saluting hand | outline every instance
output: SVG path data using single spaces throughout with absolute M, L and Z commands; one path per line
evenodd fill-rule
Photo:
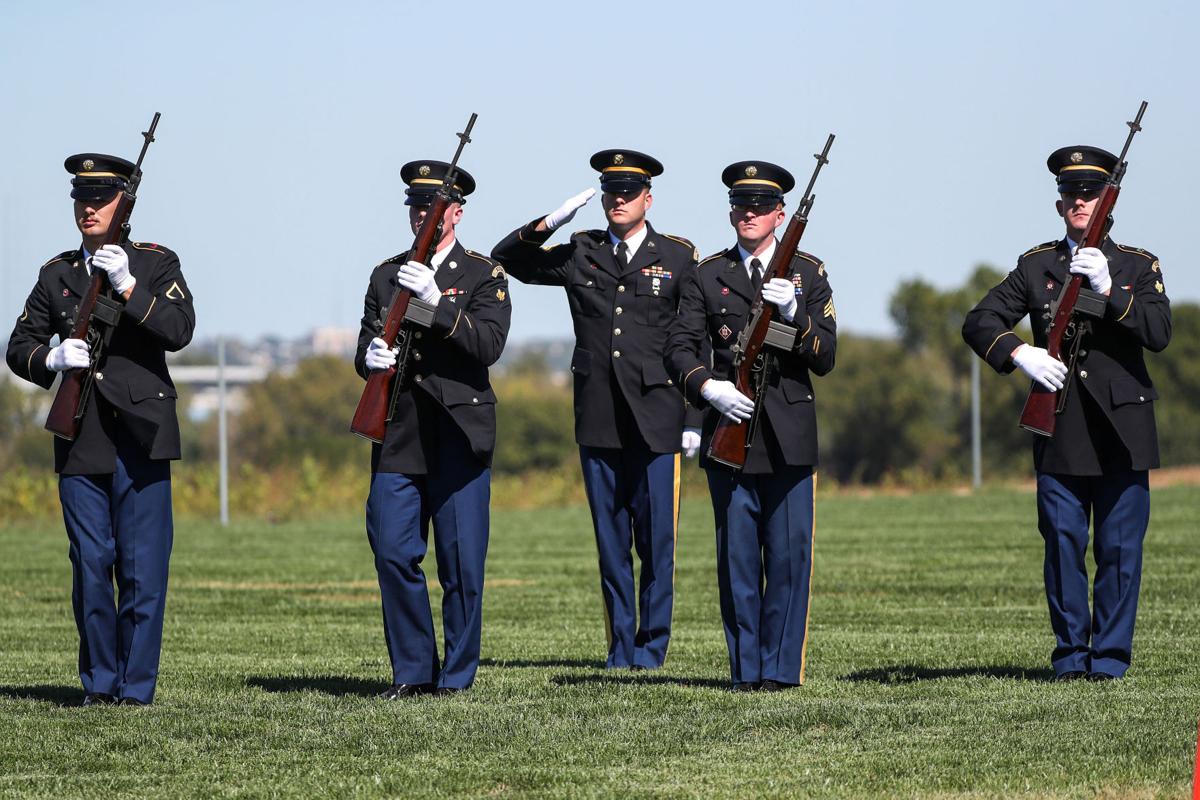
M 766 301 L 776 305 L 781 316 L 788 322 L 793 321 L 798 308 L 794 285 L 788 280 L 781 278 L 772 278 L 763 285 L 762 296 Z
M 410 291 L 421 300 L 429 305 L 436 306 L 440 300 L 441 294 L 435 282 L 435 271 L 425 264 L 415 261 L 409 261 L 401 266 L 397 275 L 399 283 Z
M 1049 391 L 1056 391 L 1063 388 L 1068 371 L 1066 365 L 1058 359 L 1053 357 L 1044 349 L 1026 344 L 1022 344 L 1012 352 L 1011 357 L 1015 365 L 1031 379 Z
M 119 294 L 124 294 L 133 288 L 137 280 L 130 274 L 128 256 L 120 246 L 112 244 L 102 246 L 92 257 L 91 262 L 92 266 L 105 271 L 114 290 Z
M 1109 294 L 1112 284 L 1108 261 L 1099 248 L 1077 248 L 1070 264 L 1069 272 L 1086 276 L 1093 290 L 1102 294 Z
M 396 354 L 383 339 L 376 337 L 370 343 L 364 357 L 364 362 L 368 369 L 373 370 L 387 369 L 394 366 L 397 358 Z
M 751 417 L 754 407 L 753 401 L 740 392 L 732 382 L 714 379 L 708 379 L 701 388 L 701 396 L 723 415 L 731 421 L 737 423 L 747 420 Z
M 546 229 L 552 231 L 571 220 L 579 209 L 585 205 L 597 193 L 593 187 L 567 199 L 561 206 L 544 218 Z
M 51 349 L 47 355 L 45 363 L 48 369 L 58 372 L 70 369 L 89 367 L 90 362 L 89 347 L 85 341 L 73 338 L 67 338 L 57 346 Z

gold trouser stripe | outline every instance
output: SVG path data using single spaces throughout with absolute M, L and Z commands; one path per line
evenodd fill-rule
M 157 300 L 157 296 L 153 296 L 152 301 L 146 313 L 142 319 L 138 323 L 139 327 L 147 319 L 151 312 Z
M 802 686 L 805 680 L 806 660 L 806 650 L 809 631 L 809 622 L 811 614 L 812 582 L 814 559 L 815 531 L 816 525 L 815 502 L 817 475 L 815 469 L 812 476 L 812 518 L 810 532 L 810 549 L 809 553 L 810 567 L 808 598 L 806 605 L 805 634 L 802 641 L 801 662 L 799 677 L 799 682 Z
M 673 513 L 672 573 L 672 604 L 675 590 L 675 568 L 677 548 L 681 481 L 681 453 L 675 453 L 674 461 L 673 498 L 674 498 Z M 664 662 L 669 651 L 670 641 L 669 638 L 664 653 Z
M 29 356 L 27 360 L 27 375 L 32 381 L 32 374 L 31 367 L 33 355 L 40 349 L 46 346 L 39 344 L 31 351 Z
M 1117 320 L 1118 322 L 1123 320 L 1128 314 L 1132 307 L 1132 304 L 1135 296 L 1131 293 L 1129 303 L 1126 309 L 1123 313 Z
M 1005 336 L 1010 334 L 1015 336 L 1016 334 L 1011 331 L 1006 331 L 995 338 L 989 347 L 985 352 L 983 357 L 985 361 L 986 361 L 991 351 L 999 340 Z

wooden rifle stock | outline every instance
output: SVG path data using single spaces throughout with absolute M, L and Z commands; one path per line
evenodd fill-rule
M 755 408 L 749 421 L 735 422 L 721 415 L 709 443 L 707 458 L 739 470 L 743 468 L 761 410 L 772 358 L 764 349 L 767 334 L 776 312 L 775 305 L 763 301 L 761 284 L 756 289 L 748 320 L 735 345 L 734 372 L 733 381 L 738 391 L 753 401 Z M 807 226 L 809 212 L 815 199 L 812 189 L 822 166 L 828 162 L 827 156 L 835 136 L 829 133 L 823 152 L 814 156 L 818 161 L 803 198 L 778 244 L 763 277 L 765 283 L 773 278 L 788 278 L 791 273 L 791 263 Z
M 397 377 L 403 378 L 405 357 L 398 357 L 396 366 L 370 372 L 350 426 L 351 432 L 376 443 L 383 443 L 391 414 L 393 397 L 399 388 Z M 465 144 L 471 141 L 469 137 L 478 114 L 472 113 L 464 132 L 457 134 L 460 143 L 442 183 L 417 233 L 413 246 L 408 254 L 408 260 L 429 265 L 442 230 L 442 219 L 451 201 L 450 190 L 454 183 L 457 163 Z M 379 338 L 383 339 L 389 348 L 394 348 L 401 335 L 412 294 L 402 286 L 396 289 L 381 323 Z
M 1120 184 L 1127 166 L 1125 159 L 1134 135 L 1142 129 L 1140 123 L 1148 103 L 1143 101 L 1134 120 L 1126 123 L 1130 131 L 1113 172 L 1100 194 L 1079 247 L 1100 248 L 1113 222 L 1112 215 L 1120 190 Z M 1064 362 L 1068 368 L 1063 390 L 1050 390 L 1033 381 L 1019 421 L 1021 427 L 1041 436 L 1052 437 L 1055 433 L 1057 416 L 1061 411 L 1074 368 L 1074 359 L 1072 355 Z M 1079 337 L 1083 335 L 1076 311 L 1084 276 L 1075 273 L 1063 286 L 1053 306 L 1053 315 L 1047 334 L 1047 354 L 1063 362 L 1064 340 L 1069 336 Z
M 98 319 L 97 306 L 104 304 L 108 286 L 107 273 L 97 268 L 93 268 L 89 287 L 77 308 L 76 317 L 69 338 L 84 340 L 89 346 L 90 363 L 88 367 L 65 370 L 45 423 L 45 428 L 61 438 L 71 442 L 76 438 L 94 382 L 98 364 L 108 337 L 117 321 L 111 312 L 106 320 Z M 161 115 L 157 111 L 147 132 L 143 132 L 144 142 L 133 172 L 120 196 L 102 246 L 112 244 L 124 245 L 128 242 L 131 229 L 130 220 L 137 198 L 136 193 L 142 177 L 141 166 Z

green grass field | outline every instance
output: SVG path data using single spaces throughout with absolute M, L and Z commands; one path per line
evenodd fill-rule
M 59 525 L 0 526 L 0 795 L 80 797 L 604 796 L 1011 797 L 1183 797 L 1189 795 L 1200 702 L 1200 550 L 1196 542 L 1200 489 L 1181 487 L 1155 491 L 1133 668 L 1124 682 L 1053 684 L 1047 660 L 1053 643 L 1041 588 L 1041 551 L 1031 494 L 998 490 L 975 496 L 818 496 L 816 556 L 807 684 L 788 693 L 745 695 L 727 692 L 728 664 L 718 613 L 711 514 L 705 498 L 685 502 L 679 536 L 675 632 L 666 668 L 652 673 L 603 671 L 604 634 L 594 548 L 586 509 L 495 513 L 488 566 L 482 666 L 474 690 L 460 696 L 384 704 L 372 698 L 389 680 L 373 564 L 360 519 L 230 526 L 184 521 L 177 526 L 159 695 L 153 708 L 79 708 L 66 536 Z

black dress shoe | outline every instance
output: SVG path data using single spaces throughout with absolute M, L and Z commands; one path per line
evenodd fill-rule
M 420 695 L 431 694 L 434 690 L 434 685 L 430 683 L 422 684 L 402 684 L 393 685 L 378 695 L 378 698 L 384 700 L 396 700 Z
M 752 692 L 756 691 L 760 688 L 760 684 L 751 682 L 743 682 L 739 683 L 733 683 L 731 687 L 731 691 L 736 692 Z
M 101 693 L 87 693 L 82 701 L 81 706 L 86 707 L 101 705 L 114 705 L 118 703 L 117 698 L 112 695 Z
M 1117 680 L 1117 676 L 1111 674 L 1099 672 L 1092 672 L 1087 677 L 1088 681 L 1093 682 L 1104 682 Z
M 435 689 L 433 693 L 436 696 L 450 696 L 466 692 L 469 687 L 454 687 L 442 686 Z
M 766 679 L 760 684 L 759 689 L 765 692 L 777 692 L 784 691 L 793 687 L 792 685 L 783 683 L 770 679 Z
M 123 697 L 118 701 L 118 705 L 123 706 L 128 706 L 141 707 L 150 705 L 149 703 L 130 697 Z
M 1080 670 L 1074 670 L 1059 674 L 1055 678 L 1055 682 L 1065 682 L 1078 681 L 1087 678 L 1087 673 Z

